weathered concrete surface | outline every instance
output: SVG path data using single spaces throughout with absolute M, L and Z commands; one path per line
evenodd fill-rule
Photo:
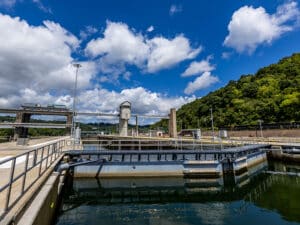
M 75 167 L 74 172 L 74 177 L 78 178 L 89 177 L 115 177 L 113 178 L 120 177 L 176 177 L 183 177 L 183 164 L 171 165 L 150 165 L 152 164 L 146 165 L 138 165 L 134 164 L 130 165 L 119 165 L 89 165 L 79 166 Z
M 59 181 L 60 174 L 57 172 L 53 172 L 50 176 L 30 205 L 26 211 L 17 224 L 20 225 L 52 225 L 53 217 L 55 213 L 57 200 L 59 195 L 58 191 Z

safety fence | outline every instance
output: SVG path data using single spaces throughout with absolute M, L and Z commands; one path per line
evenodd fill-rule
M 66 144 L 66 139 L 60 139 L 35 148 L 13 157 L 9 156 L 5 157 L 0 160 L 0 220 L 12 209 L 24 195 L 43 175 L 55 161 L 62 153 L 63 148 Z

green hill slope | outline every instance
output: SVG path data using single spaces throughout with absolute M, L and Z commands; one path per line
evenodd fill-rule
M 300 121 L 300 54 L 294 54 L 290 57 L 284 58 L 277 63 L 261 69 L 254 75 L 244 75 L 237 81 L 230 81 L 225 87 L 210 93 L 206 96 L 183 106 L 178 110 L 177 114 L 179 123 L 182 123 L 183 128 L 194 128 L 199 126 L 204 127 L 210 127 L 210 108 L 213 108 L 214 121 L 216 127 L 241 125 L 252 125 L 257 124 L 257 120 L 261 119 L 266 123 L 285 122 Z

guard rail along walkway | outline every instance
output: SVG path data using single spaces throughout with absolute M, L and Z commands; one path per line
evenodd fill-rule
M 46 172 L 62 154 L 63 147 L 67 145 L 67 138 L 61 138 L 61 139 L 49 142 L 45 145 L 42 144 L 34 148 L 16 156 L 5 159 L 0 162 L 0 222 L 8 213 L 22 198 L 31 188 Z

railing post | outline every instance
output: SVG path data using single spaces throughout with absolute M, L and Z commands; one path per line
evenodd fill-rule
M 46 160 L 46 169 L 48 169 L 48 162 L 50 149 L 51 147 L 53 151 L 53 149 L 54 145 L 50 145 L 52 144 L 48 145 L 47 153 Z
M 53 153 L 54 155 L 58 148 L 58 146 L 57 148 L 58 143 L 54 143 L 53 146 L 52 150 L 50 154 L 51 155 L 50 160 L 50 166 L 52 164 L 53 160 Z
M 35 149 L 34 152 L 34 157 L 32 167 L 35 167 L 36 166 L 37 158 L 37 149 Z
M 41 175 L 41 171 L 43 162 L 44 148 L 45 147 L 42 147 L 42 151 L 40 163 L 39 172 L 39 177 Z
M 11 169 L 10 178 L 9 184 L 8 191 L 6 198 L 5 211 L 7 211 L 9 207 L 10 198 L 12 186 L 13 178 L 15 169 L 16 159 L 15 157 L 12 161 Z
M 25 169 L 23 177 L 22 188 L 22 193 L 21 191 L 22 195 L 24 192 L 26 179 L 27 175 L 27 171 L 29 158 L 29 151 L 26 155 Z

